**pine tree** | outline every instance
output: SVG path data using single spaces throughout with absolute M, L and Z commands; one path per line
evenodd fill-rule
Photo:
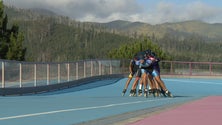
M 21 61 L 24 60 L 24 55 L 26 51 L 26 49 L 23 49 L 22 46 L 22 41 L 24 41 L 24 37 L 22 33 L 20 33 L 16 34 L 12 32 L 10 38 L 10 43 L 8 49 L 8 51 L 6 55 L 7 59 L 12 60 L 17 60 Z
M 1 0 L 0 1 L 0 26 L 2 26 L 2 22 L 4 11 L 3 1 Z
M 26 58 L 24 58 L 25 56 L 26 48 L 23 47 L 24 36 L 23 34 L 19 32 L 19 28 L 18 26 L 14 24 L 11 29 L 7 29 L 8 18 L 6 13 L 5 17 L 4 14 L 4 7 L 3 2 L 4 1 L 0 0 L 0 58 L 3 59 L 15 60 L 22 61 Z

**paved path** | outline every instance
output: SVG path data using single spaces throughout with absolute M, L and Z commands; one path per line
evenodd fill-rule
M 168 111 L 162 112 L 158 114 L 145 118 L 136 122 L 131 123 L 128 125 L 145 125 L 149 124 L 156 125 L 201 125 L 221 125 L 222 113 L 222 96 L 211 96 L 195 101 L 191 102 L 187 104 L 182 105 L 174 109 Z
M 122 121 L 127 121 L 131 120 L 131 122 L 127 122 L 127 124 L 138 122 L 137 116 L 149 114 L 151 117 L 156 115 L 152 112 L 161 111 L 171 108 L 172 105 L 179 105 L 183 104 L 207 97 L 222 96 L 222 83 L 220 79 L 173 79 L 168 78 L 163 80 L 170 91 L 174 94 L 175 98 L 167 98 L 161 97 L 157 98 L 151 97 L 147 98 L 141 97 L 129 97 L 129 90 L 127 91 L 126 96 L 121 96 L 121 93 L 127 79 L 124 78 L 118 81 L 114 79 L 94 82 L 89 84 L 73 88 L 47 93 L 37 95 L 17 96 L 12 96 L 0 97 L 0 125 L 62 125 L 85 124 L 105 125 L 112 124 L 116 124 L 120 125 L 119 123 L 126 124 Z M 109 85 L 103 86 L 97 86 L 103 83 L 105 84 L 110 83 Z

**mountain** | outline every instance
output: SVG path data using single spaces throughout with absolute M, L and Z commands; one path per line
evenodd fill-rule
M 105 23 L 104 26 L 111 29 L 116 29 L 126 34 L 133 34 L 137 33 L 139 35 L 146 35 L 151 36 L 154 34 L 158 37 L 160 38 L 164 36 L 164 34 L 169 33 L 180 34 L 184 34 L 186 37 L 189 33 L 191 35 L 196 34 L 203 37 L 204 38 L 213 41 L 221 41 L 222 43 L 222 23 L 211 24 L 200 21 L 192 20 L 194 21 L 188 21 L 173 23 L 166 23 L 162 24 L 152 25 L 146 23 L 138 22 L 131 22 L 127 21 L 117 20 L 118 21 L 114 21 L 107 23 Z
M 199 21 L 186 21 L 184 22 L 176 23 L 162 24 L 169 28 L 179 32 L 185 32 L 199 34 L 197 35 L 208 37 L 210 39 L 216 39 L 221 40 L 222 38 L 221 33 L 222 35 L 222 24 L 211 24 Z
M 29 10 L 36 13 L 37 13 L 41 15 L 50 16 L 57 16 L 59 15 L 49 10 L 45 9 L 36 8 L 32 8 L 32 9 Z
M 120 20 L 114 20 L 116 21 L 112 21 L 107 23 L 102 24 L 108 28 L 112 28 L 110 29 L 114 28 L 120 30 L 127 31 L 132 29 L 136 29 L 137 27 L 141 27 L 149 25 L 149 24 L 138 22 L 132 22 Z
M 219 23 L 211 24 L 200 21 L 193 20 L 189 21 L 180 22 L 172 23 L 166 23 L 154 25 L 149 24 L 141 22 L 133 22 L 120 20 L 117 20 L 106 23 L 96 23 L 90 22 L 86 23 L 82 22 L 85 25 L 93 25 L 99 27 L 103 26 L 104 27 L 110 30 L 106 30 L 111 32 L 115 29 L 116 33 L 121 33 L 129 36 L 132 35 L 135 37 L 135 32 L 138 38 L 140 35 L 151 36 L 155 33 L 155 36 L 159 38 L 163 37 L 166 33 L 182 34 L 186 35 L 191 34 L 189 35 L 195 34 L 199 35 L 206 39 L 213 41 L 221 41 L 222 37 L 222 23 Z M 18 19 L 27 20 L 33 20 L 41 18 L 50 17 L 56 18 L 58 23 L 62 23 L 61 19 L 62 20 L 66 19 L 67 20 L 63 23 L 70 25 L 71 23 L 75 25 L 75 23 L 79 21 L 72 20 L 67 17 L 55 14 L 54 12 L 48 10 L 35 8 L 27 10 L 10 7 L 6 7 L 6 10 L 9 16 L 14 20 L 20 20 Z
M 27 10 L 10 7 L 6 7 L 5 11 L 8 16 L 9 22 L 8 28 L 14 23 L 18 24 L 21 32 L 23 32 L 25 37 L 24 45 L 27 49 L 26 56 L 26 60 L 29 61 L 51 62 L 70 61 L 86 59 L 106 58 L 108 51 L 121 45 L 132 41 L 133 39 L 129 38 L 129 37 L 107 31 L 103 26 L 94 24 L 94 23 L 81 22 L 69 19 L 70 18 L 58 15 L 46 10 L 32 9 Z
M 26 57 L 27 61 L 40 61 L 44 62 L 49 61 L 69 61 L 85 59 L 107 58 L 106 54 L 112 49 L 120 47 L 124 44 L 129 44 L 137 41 L 145 37 L 149 37 L 167 53 L 172 56 L 174 60 L 197 61 L 222 61 L 222 45 L 222 24 L 219 23 L 215 24 L 211 24 L 199 21 L 188 21 L 173 23 L 168 23 L 153 25 L 141 22 L 134 22 L 119 20 L 113 21 L 106 23 L 82 22 L 70 19 L 47 10 L 37 9 L 30 9 L 28 10 L 11 7 L 6 7 L 5 11 L 8 16 L 9 22 L 9 28 L 12 23 L 17 23 L 20 29 L 24 34 L 25 38 L 24 45 L 27 49 Z M 192 54 L 197 56 L 190 56 L 187 54 Z

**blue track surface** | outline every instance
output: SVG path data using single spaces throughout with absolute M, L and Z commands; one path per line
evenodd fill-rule
M 221 79 L 173 79 L 169 78 L 163 79 L 167 87 L 172 93 L 176 98 L 168 98 L 160 97 L 156 98 L 152 97 L 147 98 L 143 97 L 129 97 L 129 88 L 125 96 L 121 96 L 121 93 L 127 79 L 125 78 L 120 80 L 114 79 L 99 81 L 82 86 L 77 87 L 43 94 L 23 96 L 0 97 L 0 125 L 70 125 L 84 122 L 125 113 L 128 112 L 134 112 L 138 110 L 150 108 L 150 109 L 154 108 L 173 104 L 178 103 L 183 103 L 192 100 L 201 98 L 207 96 L 222 95 L 222 84 Z M 101 82 L 105 84 L 111 83 L 109 85 L 98 87 Z

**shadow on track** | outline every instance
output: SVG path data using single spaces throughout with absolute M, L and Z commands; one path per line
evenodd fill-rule
M 113 84 L 119 81 L 120 80 L 122 79 L 119 78 L 115 78 L 117 79 L 111 79 L 99 81 L 89 82 L 82 85 L 77 86 L 69 88 L 65 88 L 58 90 L 46 92 L 37 94 L 35 95 L 42 95 L 40 96 L 46 95 L 50 95 L 61 94 L 74 92 L 84 90 L 95 88 L 108 85 Z

